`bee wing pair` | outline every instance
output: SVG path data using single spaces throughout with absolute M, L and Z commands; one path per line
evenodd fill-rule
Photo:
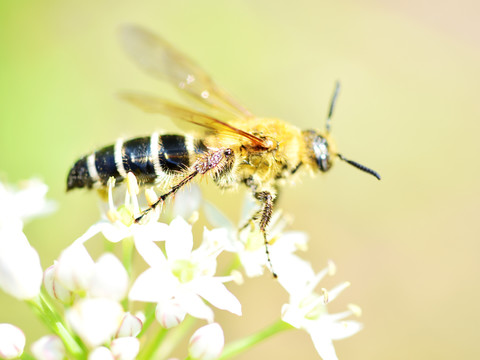
M 189 98 L 194 100 L 205 112 L 196 111 L 173 103 L 161 98 L 132 92 L 120 94 L 122 98 L 147 112 L 156 113 L 161 113 L 170 117 L 174 120 L 182 120 L 222 134 L 224 136 L 246 139 L 251 142 L 252 146 L 258 148 L 268 148 L 266 141 L 254 135 L 237 128 L 219 119 L 241 119 L 248 121 L 254 117 L 249 111 L 238 103 L 215 83 L 207 73 L 194 62 L 163 39 L 142 28 L 130 25 L 122 28 L 121 33 L 122 43 L 126 51 L 140 68 L 155 78 L 169 82 Z

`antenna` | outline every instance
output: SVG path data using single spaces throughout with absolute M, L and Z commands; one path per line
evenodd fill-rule
M 335 89 L 333 95 L 331 99 L 328 115 L 327 116 L 325 129 L 327 134 L 330 132 L 331 124 L 330 126 L 331 119 L 335 105 L 338 95 L 340 87 L 340 85 L 339 81 L 336 81 Z
M 372 175 L 378 179 L 379 180 L 381 180 L 381 178 L 379 174 L 375 171 L 369 168 L 354 161 L 347 159 L 342 155 L 341 154 L 337 154 L 338 157 L 342 160 L 355 167 L 360 170 Z

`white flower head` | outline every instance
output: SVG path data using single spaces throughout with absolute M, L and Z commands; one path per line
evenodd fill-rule
M 241 315 L 241 306 L 237 299 L 227 290 L 223 283 L 234 279 L 230 277 L 214 277 L 216 268 L 216 258 L 222 250 L 222 244 L 217 241 L 211 241 L 210 232 L 206 231 L 203 242 L 197 249 L 193 250 L 193 239 L 191 226 L 183 219 L 178 217 L 172 221 L 165 233 L 165 254 L 152 242 L 142 242 L 140 249 L 137 244 L 138 253 L 149 253 L 148 262 L 151 267 L 138 277 L 132 287 L 128 297 L 132 300 L 154 302 L 161 303 L 162 319 L 166 316 L 164 309 L 171 308 L 173 318 L 178 317 L 181 312 L 179 308 L 193 316 L 213 321 L 213 311 L 203 302 L 202 298 L 217 308 L 227 310 L 238 315 Z M 165 321 L 165 325 L 170 323 L 170 321 Z M 170 305 L 165 304 L 171 301 Z
M 345 283 L 341 284 L 330 291 L 322 289 L 322 294 L 315 293 L 314 289 L 325 275 L 334 273 L 334 266 L 331 262 L 328 267 L 315 275 L 311 269 L 303 263 L 299 262 L 300 267 L 296 268 L 294 264 L 290 264 L 289 271 L 294 274 L 291 278 L 279 276 L 279 281 L 290 294 L 290 302 L 282 307 L 282 320 L 297 328 L 304 329 L 311 337 L 315 347 L 320 356 L 325 360 L 337 360 L 332 341 L 348 337 L 356 333 L 362 328 L 361 324 L 355 321 L 344 319 L 353 314 L 359 313 L 353 306 L 347 311 L 335 314 L 329 314 L 327 310 L 327 303 L 334 300 L 350 283 Z
M 192 336 L 189 343 L 189 354 L 192 359 L 199 360 L 213 360 L 218 358 L 222 353 L 224 345 L 224 335 L 222 329 L 218 323 L 212 323 L 199 328 Z
M 25 344 L 26 339 L 24 333 L 17 327 L 10 324 L 4 323 L 0 325 L 0 357 L 3 359 L 14 359 L 19 357 L 23 352 Z

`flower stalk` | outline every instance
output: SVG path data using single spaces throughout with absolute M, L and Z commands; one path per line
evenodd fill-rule
M 274 323 L 259 331 L 242 339 L 237 340 L 231 343 L 226 345 L 219 360 L 223 360 L 228 359 L 248 350 L 259 343 L 279 333 L 291 329 L 295 328 L 289 324 L 282 321 L 283 320 L 279 320 Z

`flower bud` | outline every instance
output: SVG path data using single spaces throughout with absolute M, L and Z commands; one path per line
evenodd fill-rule
M 180 304 L 174 299 L 158 302 L 156 309 L 155 314 L 157 320 L 161 325 L 163 327 L 167 329 L 179 325 L 184 319 L 186 315 L 186 312 Z
M 46 269 L 44 273 L 43 282 L 46 290 L 51 297 L 56 299 L 60 301 L 65 304 L 71 304 L 73 300 L 73 293 L 62 285 L 56 278 L 56 273 L 57 261 L 53 265 Z
M 219 357 L 223 351 L 224 341 L 224 335 L 222 329 L 218 323 L 212 323 L 198 329 L 192 336 L 189 343 L 189 354 L 192 359 L 201 360 L 213 360 Z
M 36 360 L 61 360 L 65 358 L 66 354 L 65 348 L 60 338 L 56 336 L 52 335 L 44 336 L 32 344 L 31 350 Z
M 138 335 L 142 329 L 143 325 L 143 321 L 138 317 L 127 312 L 125 315 L 117 332 L 116 337 L 120 338 L 121 337 L 127 337 L 134 336 L 134 337 Z
M 56 270 L 56 278 L 68 289 L 72 291 L 81 291 L 87 289 L 93 273 L 94 262 L 84 246 L 80 244 L 73 244 L 64 250 L 61 254 L 59 258 Z
M 118 338 L 112 341 L 110 345 L 110 349 L 116 360 L 134 360 L 139 352 L 140 345 L 139 340 L 133 337 L 121 337 L 123 338 Z
M 0 324 L 0 358 L 5 359 L 11 359 L 18 358 L 23 352 L 25 344 L 26 339 L 22 331 L 17 327 L 6 323 L 2 323 L 4 324 Z
M 89 294 L 94 297 L 103 297 L 118 301 L 122 300 L 126 296 L 128 285 L 128 275 L 124 267 L 118 259 L 117 257 L 110 253 L 106 253 L 101 256 L 95 264 L 93 270 L 93 275 L 90 282 L 89 289 Z
M 115 360 L 115 359 L 111 351 L 107 348 L 103 346 L 95 348 L 93 351 L 91 351 L 88 357 L 88 360 Z

